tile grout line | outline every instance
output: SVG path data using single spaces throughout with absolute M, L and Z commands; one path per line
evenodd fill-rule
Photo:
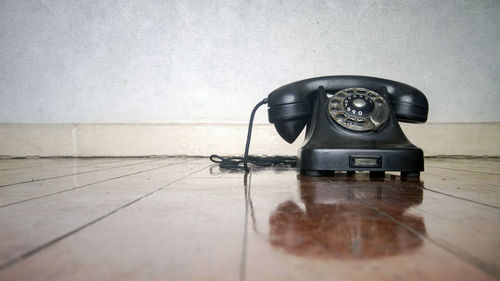
M 427 240 L 449 253 L 455 256 L 466 263 L 495 278 L 500 280 L 500 272 L 496 269 L 495 264 L 491 265 L 477 257 L 467 253 L 460 249 L 455 247 L 452 245 L 441 240 L 432 238 L 426 235 L 421 234 L 421 233 L 407 225 L 401 222 L 384 212 L 375 207 L 368 204 L 362 204 L 378 214 L 383 217 L 389 220 L 417 236 L 423 239 Z
M 497 188 L 500 186 L 500 183 L 490 182 L 486 182 L 478 180 L 471 179 L 467 179 L 467 180 L 469 183 L 485 185 L 491 186 Z M 463 180 L 459 177 L 452 176 L 448 176 L 443 179 L 445 180 L 449 180 L 454 181 L 452 180 L 459 181 Z M 428 176 L 437 177 L 441 177 L 441 174 L 439 173 L 432 173 L 427 171 L 426 173 Z
M 54 169 L 58 168 L 62 168 L 65 169 L 86 167 L 90 165 L 92 164 L 91 163 L 85 163 L 84 165 L 69 166 L 63 167 L 43 167 L 45 168 Z M 29 168 L 33 168 L 40 165 L 41 164 L 36 164 L 38 165 L 33 165 L 25 167 L 19 167 L 7 169 L 0 169 L 0 173 L 4 171 L 11 171 L 16 170 Z M 122 160 L 118 160 L 103 162 L 92 163 L 93 164 L 92 165 L 99 164 L 97 165 L 104 164 L 115 163 L 127 161 L 127 159 L 120 159 Z M 9 176 L 23 174 L 21 173 L 17 173 L 13 174 L 8 174 L 5 176 Z
M 446 196 L 469 202 L 488 207 L 496 209 L 500 209 L 500 207 L 477 201 L 470 199 L 465 198 L 450 194 L 439 191 L 438 190 L 430 189 L 426 187 L 422 187 L 422 189 L 428 191 L 432 192 Z
M 239 281 L 245 281 L 246 277 L 246 268 L 247 252 L 248 230 L 248 222 L 249 204 L 249 200 L 251 184 L 251 178 L 253 169 L 251 167 L 249 172 L 245 172 L 244 177 L 244 183 L 245 205 L 245 210 L 243 234 L 242 242 L 242 246 L 240 262 L 239 271 Z
M 79 189 L 93 185 L 102 183 L 122 178 L 139 174 L 167 167 L 175 165 L 189 161 L 190 160 L 186 160 L 184 161 L 176 162 L 167 164 L 162 166 L 148 169 L 124 175 L 114 177 L 103 180 L 90 183 L 63 190 L 42 195 L 9 203 L 2 205 L 0 205 L 0 208 L 3 208 L 21 203 L 51 196 Z
M 149 163 L 157 161 L 164 160 L 165 159 L 154 159 L 156 160 L 152 160 L 138 163 L 133 163 L 119 166 L 115 166 L 101 169 L 93 170 L 82 172 L 70 174 L 51 177 L 39 179 L 33 179 L 29 181 L 26 181 L 8 184 L 2 185 L 0 185 L 0 188 L 22 184 L 36 182 L 47 180 L 49 180 L 66 177 L 78 175 L 107 170 L 118 168 L 126 167 L 128 166 L 139 165 L 147 163 Z
M 481 172 L 468 170 L 462 169 L 450 168 L 435 166 L 430 165 L 426 165 L 426 167 L 430 167 L 439 169 L 443 169 L 456 171 L 467 172 L 473 173 L 484 174 L 491 175 L 500 176 L 500 174 L 496 173 Z
M 70 231 L 43 244 L 21 255 L 10 260 L 5 263 L 0 265 L 0 271 L 4 270 L 9 267 L 36 254 L 37 253 L 47 248 L 92 225 L 127 207 L 159 191 L 164 189 L 169 186 L 178 182 L 205 169 L 209 167 L 210 165 L 204 167 L 179 178 L 146 194 L 127 203 L 91 221 L 86 223 L 81 226 Z

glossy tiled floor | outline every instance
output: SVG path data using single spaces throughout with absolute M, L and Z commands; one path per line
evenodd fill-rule
M 402 181 L 399 177 L 388 175 L 383 179 L 371 179 L 364 173 L 323 178 L 298 176 L 294 169 L 257 169 L 245 178 L 242 172 L 224 172 L 204 158 L 164 158 L 160 159 L 46 159 L 0 160 L 0 280 L 492 280 L 500 278 L 500 159 L 426 159 L 426 170 L 419 181 Z

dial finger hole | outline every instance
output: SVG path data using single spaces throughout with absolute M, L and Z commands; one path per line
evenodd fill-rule
M 336 99 L 332 99 L 330 103 L 331 105 L 336 107 L 336 106 L 340 105 L 341 101 L 342 100 L 338 99 L 334 98 Z
M 345 120 L 345 115 L 343 114 L 338 114 L 335 116 L 335 120 L 336 119 L 341 122 L 344 122 Z

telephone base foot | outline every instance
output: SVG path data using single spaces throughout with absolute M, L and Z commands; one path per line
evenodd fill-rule
M 301 174 L 305 176 L 324 177 L 331 177 L 335 176 L 335 171 L 331 170 L 303 170 L 302 169 Z
M 419 178 L 420 176 L 420 172 L 418 171 L 408 172 L 404 172 L 402 171 L 401 173 L 401 177 L 404 178 Z
M 369 177 L 372 178 L 384 178 L 385 176 L 385 171 L 370 171 L 369 173 Z

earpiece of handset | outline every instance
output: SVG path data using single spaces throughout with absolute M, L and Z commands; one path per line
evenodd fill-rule
M 412 123 L 422 123 L 426 122 L 428 114 L 428 102 L 424 94 L 417 89 L 413 88 L 409 91 L 405 91 L 397 92 L 391 95 L 390 96 L 390 103 L 398 121 Z
M 289 143 L 293 143 L 306 125 L 312 112 L 313 102 L 305 95 L 300 93 L 280 92 L 279 89 L 270 94 L 268 97 L 269 102 L 268 115 L 270 124 L 273 123 L 278 133 L 283 139 Z

